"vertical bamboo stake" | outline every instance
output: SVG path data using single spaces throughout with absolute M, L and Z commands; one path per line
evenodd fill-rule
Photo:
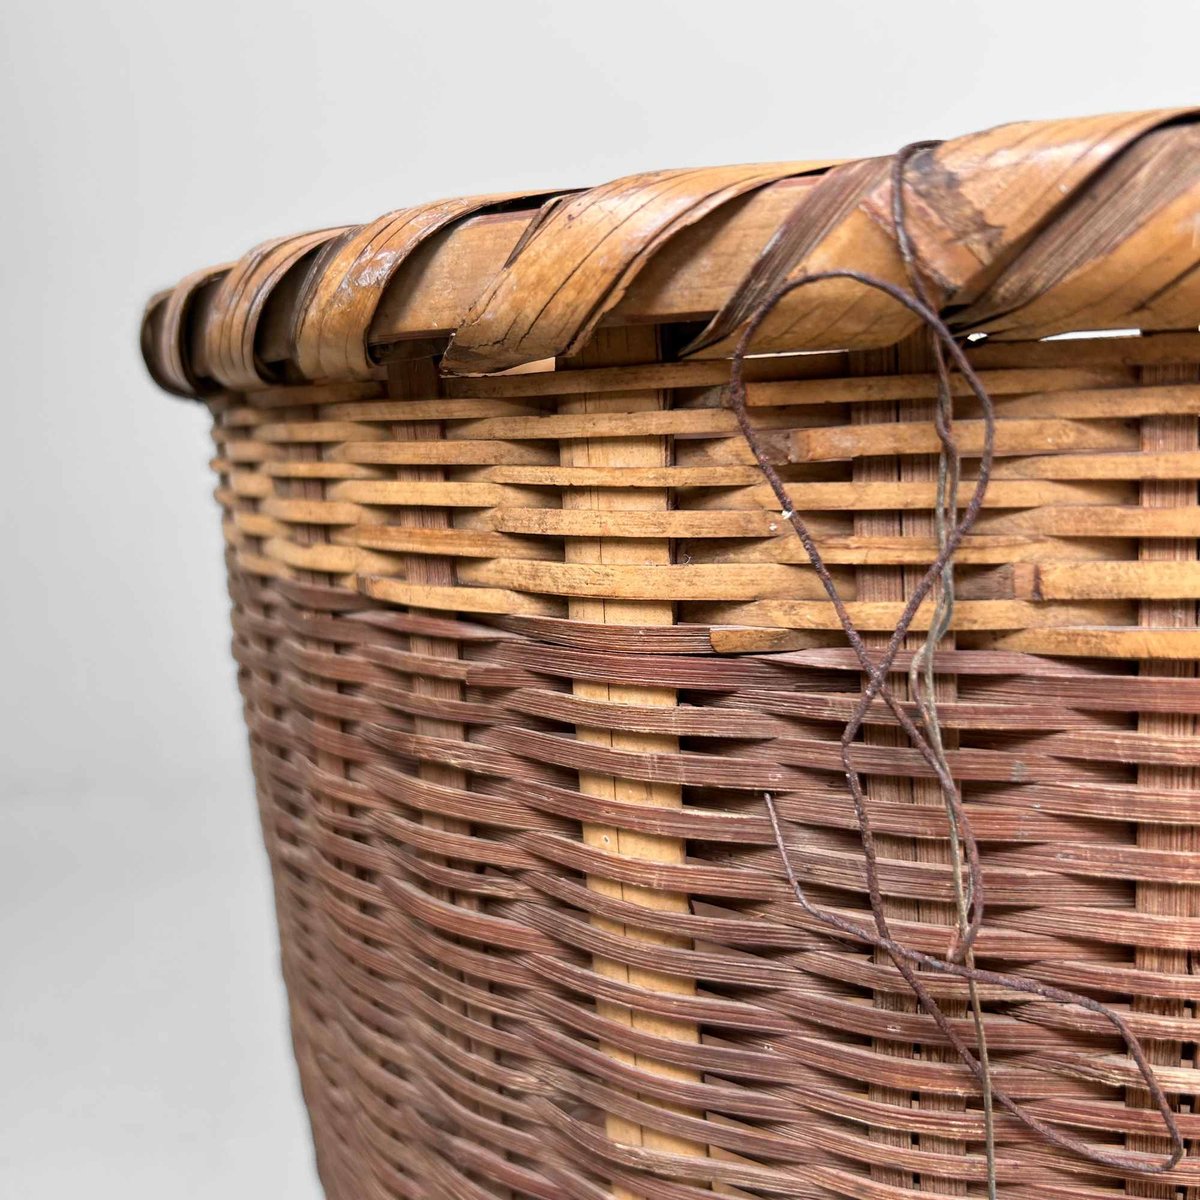
M 399 360 L 388 365 L 388 396 L 393 399 L 432 400 L 441 394 L 440 374 L 432 357 Z M 456 584 L 454 560 L 446 556 L 403 554 L 403 577 L 408 583 L 446 587 Z M 412 633 L 408 640 L 412 653 L 432 659 L 461 659 L 461 643 L 452 638 Z M 413 695 L 436 699 L 462 700 L 462 683 L 414 671 L 410 685 Z M 462 723 L 434 716 L 416 715 L 411 720 L 414 734 L 457 742 L 466 741 L 466 730 Z M 448 528 L 452 521 L 446 509 L 407 507 L 399 509 L 391 519 L 400 526 L 433 529 Z M 420 761 L 415 770 L 420 779 L 452 789 L 466 789 L 468 782 L 465 770 L 449 764 Z M 390 435 L 397 441 L 439 441 L 445 437 L 444 424 L 436 420 L 393 422 Z M 472 1006 L 437 987 L 437 977 L 432 975 L 427 981 L 446 1009 L 490 1025 L 491 1013 Z M 447 474 L 443 466 L 394 468 L 396 479 L 418 482 L 445 482 Z M 423 812 L 419 818 L 421 825 L 448 833 L 471 834 L 470 824 L 460 819 Z M 439 885 L 425 883 L 430 895 L 468 910 L 478 910 L 477 898 Z M 446 1029 L 447 1039 L 483 1059 L 494 1059 L 492 1048 L 452 1029 Z M 446 613 L 410 607 L 412 615 L 445 618 Z M 422 853 L 424 857 L 445 865 L 445 856 Z M 422 1147 L 422 1154 L 441 1154 L 437 1147 Z M 478 1103 L 467 1101 L 467 1107 L 479 1111 Z M 496 1192 L 499 1197 L 512 1195 L 508 1189 Z M 450 977 L 461 980 L 461 973 L 453 971 Z
M 361 1153 L 361 1110 L 357 1105 L 341 1107 L 327 1104 L 328 1121 L 335 1136 L 329 1140 L 333 1148 L 324 1167 L 337 1181 L 349 1173 L 346 1163 L 347 1151 Z M 329 1085 L 350 1097 L 355 1093 L 347 1078 L 348 1068 L 339 1047 L 321 1046 L 317 1062 Z M 319 789 L 310 785 L 305 821 L 314 829 L 307 840 L 314 850 L 317 844 L 316 813 L 323 805 L 339 813 L 347 812 L 347 805 L 322 795 Z M 281 480 L 284 495 L 307 500 L 322 501 L 326 494 L 326 482 L 321 478 Z M 345 778 L 347 764 L 343 758 L 329 750 L 313 747 L 311 752 L 317 766 L 335 778 Z M 329 541 L 329 528 L 318 524 L 295 525 L 293 536 L 300 545 L 318 545 Z M 288 457 L 301 462 L 319 462 L 324 455 L 320 444 L 302 443 L 289 448 Z M 328 587 L 337 585 L 337 578 L 325 572 L 298 570 L 295 577 L 302 581 Z M 285 410 L 278 415 L 283 419 L 317 421 L 320 410 L 306 406 L 295 410 Z M 314 727 L 343 733 L 342 722 L 335 717 L 316 713 L 311 717 Z M 314 872 L 314 899 L 319 900 L 322 889 L 318 874 Z M 320 641 L 304 638 L 301 643 L 308 649 L 319 650 Z M 321 913 L 319 921 L 332 923 L 331 917 Z M 340 690 L 336 683 L 324 684 L 334 692 Z
M 927 337 L 921 333 L 893 348 L 853 355 L 851 371 L 857 374 L 930 372 L 934 364 Z M 891 601 L 901 605 L 924 572 L 922 567 L 864 566 L 856 569 L 856 594 L 859 601 Z M 854 462 L 853 477 L 856 482 L 931 481 L 937 478 L 937 458 L 930 455 L 863 458 Z M 934 537 L 934 516 L 925 512 L 886 512 L 855 515 L 855 535 Z M 867 794 L 874 799 L 939 807 L 944 803 L 939 786 L 931 779 L 876 776 L 866 779 Z M 880 858 L 949 864 L 949 849 L 945 843 L 877 833 L 876 842 Z M 933 420 L 934 402 L 922 400 L 890 404 L 864 403 L 853 406 L 853 423 Z M 899 897 L 885 899 L 887 914 L 898 919 L 953 925 L 955 919 L 950 904 Z M 870 1098 L 899 1107 L 916 1106 L 929 1109 L 963 1109 L 964 1101 L 934 1093 L 917 1093 L 887 1085 L 871 1085 Z M 871 1130 L 871 1139 L 902 1148 L 918 1147 L 935 1153 L 964 1154 L 967 1148 L 963 1142 L 927 1134 L 917 1137 L 905 1131 L 877 1128 Z M 931 1061 L 957 1061 L 954 1051 L 876 1037 L 873 1048 L 879 1053 L 895 1058 L 923 1057 Z M 907 737 L 897 728 L 867 724 L 862 739 L 868 745 L 898 747 L 907 745 Z M 875 1005 L 891 1012 L 918 1013 L 917 1001 L 905 992 L 876 992 Z M 906 1189 L 914 1185 L 912 1173 L 902 1168 L 874 1167 L 871 1176 L 879 1182 Z M 917 1178 L 918 1188 L 945 1194 L 965 1194 L 965 1186 L 955 1181 Z M 956 690 L 953 678 L 936 678 L 937 699 L 952 700 Z M 899 700 L 908 700 L 908 681 L 895 674 L 890 683 Z M 945 1001 L 944 1010 L 949 1017 L 962 1017 L 966 1010 L 960 1001 Z M 879 649 L 889 640 L 885 634 L 865 634 L 864 642 Z M 916 649 L 924 640 L 919 634 L 906 638 L 906 648 Z M 875 951 L 875 961 L 890 966 L 887 952 Z M 943 648 L 955 645 L 952 632 L 943 641 Z M 948 746 L 957 744 L 953 730 L 946 735 Z
M 670 440 L 660 436 L 590 438 L 564 442 L 560 457 L 564 465 L 596 467 L 663 467 L 671 462 Z M 582 538 L 566 540 L 566 562 L 602 564 L 669 564 L 671 551 L 668 539 Z M 586 350 L 566 368 L 650 362 L 658 357 L 657 329 L 648 326 L 599 331 Z M 681 863 L 686 848 L 681 840 L 585 823 L 582 839 L 589 845 L 615 855 L 654 862 Z M 571 620 L 616 625 L 668 625 L 675 622 L 673 602 L 579 598 L 568 601 Z M 673 808 L 682 805 L 681 789 L 675 785 L 630 780 L 580 771 L 580 789 L 589 795 L 652 807 Z M 565 489 L 563 507 L 611 511 L 616 525 L 622 511 L 668 509 L 668 489 L 623 489 L 615 488 Z M 602 1016 L 648 1034 L 689 1042 L 699 1041 L 697 1025 L 600 1000 L 597 1007 Z M 622 685 L 577 681 L 574 694 L 609 703 L 673 708 L 677 702 L 674 688 L 650 685 Z M 665 407 L 664 392 L 647 390 L 577 397 L 561 402 L 560 412 L 576 414 L 657 410 Z M 704 1156 L 707 1147 L 609 1114 L 606 1128 L 612 1140 L 666 1152 Z M 611 897 L 659 911 L 688 912 L 689 897 L 592 876 L 588 886 Z M 691 980 L 598 958 L 593 965 L 600 974 L 643 988 L 687 995 L 695 990 Z M 579 740 L 620 750 L 669 753 L 679 750 L 677 737 L 577 728 Z M 610 1055 L 657 1075 L 691 1081 L 699 1077 L 691 1071 L 608 1045 Z M 688 946 L 685 939 L 596 917 L 596 923 L 612 934 L 666 946 Z M 614 1196 L 630 1195 L 620 1188 Z
M 1200 424 L 1195 414 L 1145 417 L 1140 424 L 1143 452 L 1196 451 L 1200 443 Z M 1200 917 L 1200 888 L 1188 884 L 1141 882 L 1136 885 L 1136 910 L 1184 918 Z M 1137 843 L 1139 847 L 1200 854 L 1200 833 L 1195 826 L 1143 824 L 1137 826 Z M 1145 627 L 1195 628 L 1199 614 L 1194 600 L 1145 600 L 1139 604 L 1139 624 Z M 1196 480 L 1150 480 L 1141 485 L 1141 504 L 1146 507 L 1195 507 L 1198 501 Z M 1198 736 L 1197 719 L 1190 714 L 1140 713 L 1137 731 L 1185 743 Z M 1194 789 L 1200 786 L 1200 769 L 1143 763 L 1137 770 L 1138 785 L 1151 789 Z M 1192 972 L 1191 956 L 1184 950 L 1139 948 L 1134 959 L 1139 970 L 1186 975 Z M 1144 561 L 1195 561 L 1198 548 L 1195 539 L 1143 539 L 1138 556 Z M 1197 1016 L 1196 1006 L 1179 999 L 1158 999 L 1142 995 L 1133 999 L 1133 1010 L 1181 1020 Z M 1143 367 L 1142 384 L 1197 383 L 1200 372 L 1194 365 Z M 1143 1045 L 1149 1061 L 1157 1066 L 1180 1067 L 1184 1049 L 1183 1042 L 1148 1038 Z M 1184 1191 L 1169 1181 L 1129 1180 L 1125 1189 L 1130 1196 L 1165 1198 L 1197 1195 L 1197 1189 Z M 1188 678 L 1196 676 L 1195 662 L 1151 660 L 1140 663 L 1139 674 Z M 1128 1138 L 1129 1147 L 1157 1155 L 1170 1151 L 1169 1139 L 1158 1134 Z M 1131 1088 L 1126 1102 L 1135 1107 L 1150 1107 L 1150 1099 L 1145 1088 Z

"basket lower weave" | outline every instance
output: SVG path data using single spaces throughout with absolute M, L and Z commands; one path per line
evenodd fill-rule
M 718 395 L 722 364 L 647 364 L 660 353 L 653 328 L 603 330 L 573 368 L 446 384 L 429 363 L 397 363 L 371 381 L 213 396 L 236 645 L 277 903 L 297 1054 L 325 1185 L 334 1200 L 754 1196 L 885 1200 L 913 1193 L 983 1194 L 983 1120 L 978 1087 L 883 954 L 829 936 L 791 898 L 762 801 L 775 796 L 796 867 L 814 901 L 860 920 L 868 916 L 862 853 L 837 747 L 863 676 Z M 1194 951 L 1200 941 L 1196 557 L 1200 338 L 1188 336 L 980 346 L 972 353 L 998 407 L 997 468 L 984 513 L 959 553 L 957 623 L 936 661 L 948 757 L 982 848 L 989 914 L 977 948 L 981 963 L 1101 998 L 1129 1016 L 1190 1139 L 1198 1136 Z M 879 645 L 933 549 L 933 380 L 921 345 L 887 350 L 751 362 L 751 409 L 779 459 L 860 627 Z M 1022 994 L 982 989 L 993 1075 L 1034 1113 L 1102 1145 L 1163 1153 L 1167 1138 L 1124 1048 L 1096 1016 Z M 930 772 L 882 708 L 873 711 L 853 758 L 866 780 L 890 922 L 911 947 L 944 954 L 955 921 L 945 811 Z M 1200 1196 L 1200 1170 L 1187 1158 L 1169 1182 L 1125 1177 L 1050 1147 L 1002 1113 L 996 1123 L 1001 1194 L 1012 1199 Z M 931 977 L 930 987 L 971 1036 L 963 984 Z M 971 411 L 964 404 L 960 429 L 970 459 Z

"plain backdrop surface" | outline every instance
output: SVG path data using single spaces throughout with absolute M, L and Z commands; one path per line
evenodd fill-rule
M 204 410 L 154 392 L 136 354 L 136 327 L 145 296 L 199 266 L 226 260 L 267 236 L 376 216 L 390 208 L 452 194 L 596 183 L 643 168 L 884 153 L 917 138 L 950 136 L 1010 120 L 1188 104 L 1193 88 L 1200 8 L 1196 3 L 869 0 L 713 3 L 709 0 L 518 0 L 433 4 L 338 2 L 5 0 L 0 9 L 4 285 L 0 292 L 3 565 L 0 614 L 0 1195 L 20 1200 L 314 1199 L 318 1194 L 288 1041 L 265 860 L 261 853 L 228 640 L 218 520 L 205 463 L 210 452 Z

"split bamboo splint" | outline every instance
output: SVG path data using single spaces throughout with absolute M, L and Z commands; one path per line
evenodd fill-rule
M 837 745 L 864 681 L 831 604 L 740 434 L 723 389 L 735 340 L 773 288 L 803 274 L 849 269 L 908 286 L 893 219 L 890 160 L 668 170 L 566 194 L 477 196 L 393 212 L 374 222 L 275 240 L 152 299 L 142 329 L 146 365 L 164 389 L 205 400 L 214 418 L 237 656 L 276 896 L 295 1043 L 325 1187 L 332 1200 L 576 1200 L 983 1195 L 987 1176 L 981 1089 L 885 955 L 826 930 L 792 898 L 763 802 L 774 796 L 797 873 L 815 903 L 868 924 L 864 859 Z M 1124 1016 L 1143 1044 L 1189 1148 L 1200 1138 L 1196 956 L 1200 949 L 1200 629 L 1200 440 L 1200 124 L 1185 111 L 1008 126 L 920 149 L 905 162 L 906 226 L 924 283 L 996 404 L 995 468 L 982 513 L 956 555 L 958 607 L 935 664 L 946 753 L 981 849 L 988 908 L 976 951 L 980 965 L 1093 996 Z M 883 642 L 935 552 L 936 380 L 919 320 L 883 293 L 842 277 L 790 293 L 763 322 L 746 367 L 751 418 L 869 645 Z M 996 985 L 980 994 L 993 1076 L 1029 1113 L 1100 1148 L 1162 1156 L 1169 1139 L 1124 1045 L 1095 1014 Z M 943 955 L 955 922 L 947 819 L 929 767 L 878 703 L 851 754 L 865 781 L 889 922 L 911 948 Z M 1007 1200 L 1200 1197 L 1200 1161 L 1190 1156 L 1165 1177 L 1098 1165 L 1050 1144 L 999 1111 L 994 1175 Z M 954 378 L 965 504 L 984 442 L 980 406 Z M 974 1039 L 963 982 L 929 974 L 929 986 L 964 1037 Z

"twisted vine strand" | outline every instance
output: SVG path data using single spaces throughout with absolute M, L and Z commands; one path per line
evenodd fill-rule
M 764 792 L 765 804 L 788 883 L 799 906 L 810 917 L 838 933 L 883 950 L 987 1097 L 1049 1143 L 1094 1163 L 1141 1174 L 1163 1174 L 1174 1169 L 1185 1153 L 1185 1144 L 1167 1096 L 1132 1029 L 1116 1011 L 1090 997 L 1022 977 L 977 967 L 971 954 L 985 915 L 985 899 L 978 845 L 936 733 L 934 746 L 891 692 L 886 680 L 920 607 L 944 575 L 962 541 L 977 520 L 987 489 L 994 457 L 995 415 L 990 397 L 957 341 L 937 312 L 920 297 L 888 281 L 863 272 L 845 269 L 816 272 L 783 282 L 759 303 L 739 339 L 732 357 L 727 396 L 738 425 L 830 601 L 848 641 L 866 676 L 865 686 L 840 740 L 841 758 L 863 849 L 866 884 L 874 929 L 812 904 L 799 882 L 772 795 Z M 978 478 L 961 517 L 946 528 L 934 560 L 914 588 L 879 659 L 875 661 L 857 629 L 810 532 L 749 418 L 743 367 L 754 337 L 765 320 L 785 296 L 811 284 L 836 279 L 849 280 L 885 293 L 920 319 L 935 338 L 940 396 L 947 395 L 938 429 L 947 463 L 958 460 L 950 430 L 950 362 L 982 406 L 984 434 Z M 1132 1151 L 1110 1151 L 1063 1131 L 1031 1113 L 994 1082 L 981 1054 L 974 1053 L 919 977 L 918 968 L 963 979 L 970 986 L 991 985 L 1090 1011 L 1110 1023 L 1123 1041 L 1166 1127 L 1172 1150 L 1157 1159 Z M 965 856 L 966 876 L 960 920 L 949 953 L 942 958 L 909 948 L 892 936 L 878 877 L 878 857 L 864 789 L 850 751 L 876 698 L 886 705 L 936 778 Z M 942 514 L 958 513 L 958 498 L 946 488 L 942 494 Z M 989 1162 L 989 1188 L 994 1196 L 994 1157 Z M 927 653 L 927 681 L 932 679 L 932 646 Z M 950 617 L 935 615 L 933 632 Z

